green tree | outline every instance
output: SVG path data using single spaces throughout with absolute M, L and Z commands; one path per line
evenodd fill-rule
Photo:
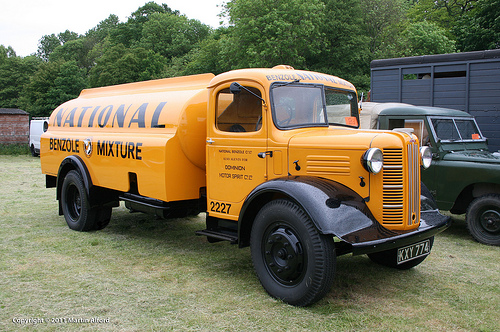
M 317 55 L 324 45 L 324 41 L 319 27 L 325 18 L 324 13 L 324 3 L 319 0 L 239 0 L 226 3 L 225 14 L 232 26 L 231 33 L 232 42 L 226 45 L 235 49 L 236 56 L 232 58 L 232 68 L 251 67 L 269 67 L 279 64 L 289 64 L 296 67 L 307 67 L 306 59 L 313 56 Z
M 176 57 L 180 57 L 188 53 L 210 34 L 210 30 L 209 26 L 203 24 L 197 20 L 189 20 L 185 17 L 167 13 L 155 13 L 150 16 L 148 21 L 143 24 L 142 37 L 139 45 L 147 49 L 152 50 L 168 59 Z
M 159 5 L 154 2 L 149 2 L 139 8 L 134 12 L 131 15 L 126 23 L 119 23 L 114 29 L 110 30 L 110 41 L 112 46 L 119 44 L 121 44 L 128 48 L 129 48 L 137 44 L 142 37 L 142 30 L 145 23 L 155 14 L 168 14 L 179 15 L 179 11 L 173 11 L 165 4 Z
M 49 116 L 52 111 L 59 105 L 78 96 L 82 89 L 86 88 L 87 83 L 85 70 L 78 67 L 75 61 L 71 61 L 65 62 L 60 61 L 56 62 L 48 62 L 40 64 L 38 69 L 31 78 L 29 83 L 25 85 L 19 100 L 21 107 L 33 116 Z
M 25 84 L 29 82 L 30 77 L 36 70 L 40 62 L 38 58 L 31 56 L 23 58 L 17 56 L 12 47 L 5 47 L 0 44 L 0 107 L 7 108 L 20 108 L 19 98 Z
M 318 21 L 320 33 L 316 38 L 320 38 L 320 51 L 317 56 L 308 59 L 308 67 L 317 71 L 323 72 L 341 77 L 352 82 L 357 86 L 369 86 L 369 64 L 371 59 L 368 46 L 370 39 L 365 30 L 363 16 L 359 14 L 365 11 L 361 1 L 323 0 L 325 7 L 324 13 L 326 18 L 324 21 Z
M 174 60 L 170 67 L 174 70 L 171 74 L 177 73 L 180 75 L 188 75 L 204 73 L 210 73 L 219 74 L 231 70 L 232 54 L 234 54 L 234 47 L 227 44 L 232 42 L 229 35 L 230 28 L 221 27 L 213 31 L 212 31 L 208 37 L 201 42 L 199 47 L 192 50 L 181 59 Z M 232 48 L 232 53 L 227 54 L 227 50 L 231 51 Z
M 405 0 L 361 0 L 361 9 L 358 13 L 363 22 L 359 24 L 365 29 L 364 33 L 369 39 L 369 49 L 371 54 L 374 59 L 381 58 L 395 57 L 400 56 L 400 48 L 401 42 L 400 35 L 403 30 L 407 20 L 406 14 L 408 9 L 408 2 Z
M 423 22 L 413 23 L 409 25 L 407 29 L 402 33 L 407 43 L 406 48 L 403 52 L 405 56 L 412 56 L 438 54 L 451 53 L 455 51 L 455 41 L 449 39 L 446 35 L 446 31 L 435 24 L 424 20 Z
M 55 49 L 61 45 L 60 41 L 55 34 L 50 34 L 52 35 L 46 35 L 42 37 L 39 41 L 37 55 L 40 58 L 45 61 L 48 61 L 50 55 Z
M 408 15 L 414 23 L 417 22 L 427 21 L 432 22 L 443 28 L 448 32 L 456 25 L 459 19 L 475 8 L 478 0 L 417 0 L 413 7 L 409 9 Z M 449 36 L 451 37 L 451 32 Z
M 462 51 L 474 51 L 500 48 L 500 0 L 479 0 L 474 11 L 471 11 L 467 16 L 463 16 L 455 26 L 453 30 L 457 38 L 457 48 Z
M 86 41 L 88 40 L 82 37 L 78 39 L 69 41 L 64 44 L 57 47 L 53 50 L 49 57 L 49 61 L 69 61 L 73 60 L 77 63 L 80 68 L 87 68 L 92 65 L 88 63 L 87 59 L 87 55 L 89 51 Z
M 101 57 L 96 60 L 96 65 L 90 70 L 89 77 L 90 86 L 94 87 L 105 86 L 146 80 L 151 79 L 160 78 L 164 76 L 165 70 L 165 59 L 160 55 L 151 50 L 147 50 L 143 48 L 128 49 L 121 44 L 107 48 Z

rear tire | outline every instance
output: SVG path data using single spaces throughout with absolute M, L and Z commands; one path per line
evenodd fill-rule
M 292 305 L 301 306 L 306 306 L 320 300 L 330 289 L 335 275 L 336 255 L 332 237 L 320 234 L 306 213 L 297 205 L 287 200 L 280 199 L 268 203 L 261 209 L 257 215 L 252 228 L 250 241 L 252 258 L 256 273 L 264 289 L 272 296 Z
M 471 235 L 479 242 L 485 244 L 499 246 L 500 244 L 500 195 L 491 194 L 489 195 L 485 195 L 475 199 L 469 206 L 467 210 L 466 217 L 467 226 Z
M 68 172 L 64 179 L 61 191 L 61 203 L 64 216 L 67 223 L 70 229 L 78 231 L 88 231 L 95 230 L 97 226 L 96 221 L 99 214 L 98 208 L 90 208 L 89 198 L 81 176 L 77 171 L 73 170 Z M 102 213 L 101 219 L 105 219 L 106 215 Z

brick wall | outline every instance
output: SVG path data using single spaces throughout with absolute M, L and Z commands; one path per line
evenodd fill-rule
M 0 114 L 0 144 L 28 144 L 29 140 L 29 114 Z

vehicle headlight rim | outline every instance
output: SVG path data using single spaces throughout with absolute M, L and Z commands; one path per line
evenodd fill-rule
M 383 166 L 383 155 L 382 151 L 378 148 L 370 148 L 364 153 L 363 158 L 363 165 L 366 170 L 371 173 L 376 174 L 380 172 L 382 170 Z
M 424 146 L 420 148 L 421 164 L 424 169 L 426 169 L 430 167 L 431 166 L 432 158 L 432 154 L 431 150 L 428 146 Z

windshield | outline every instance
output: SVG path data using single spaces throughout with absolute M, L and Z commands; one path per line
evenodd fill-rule
M 325 93 L 326 107 L 329 125 L 341 125 L 354 127 L 358 127 L 358 107 L 356 95 L 353 91 L 345 91 L 326 88 Z
M 358 127 L 358 115 L 357 100 L 355 92 L 329 88 L 319 84 L 301 84 L 297 82 L 291 82 L 289 83 L 278 83 L 273 86 L 272 93 L 273 117 L 275 123 L 277 127 L 282 129 L 312 126 L 340 125 L 347 126 Z
M 284 83 L 274 85 L 272 92 L 273 118 L 275 123 L 278 128 L 293 128 L 309 126 L 324 126 L 328 125 L 326 118 L 323 97 L 323 85 L 308 84 Z
M 443 141 L 460 141 L 475 140 L 484 139 L 474 119 L 472 118 L 468 119 L 446 118 L 431 118 L 433 129 L 437 139 Z

